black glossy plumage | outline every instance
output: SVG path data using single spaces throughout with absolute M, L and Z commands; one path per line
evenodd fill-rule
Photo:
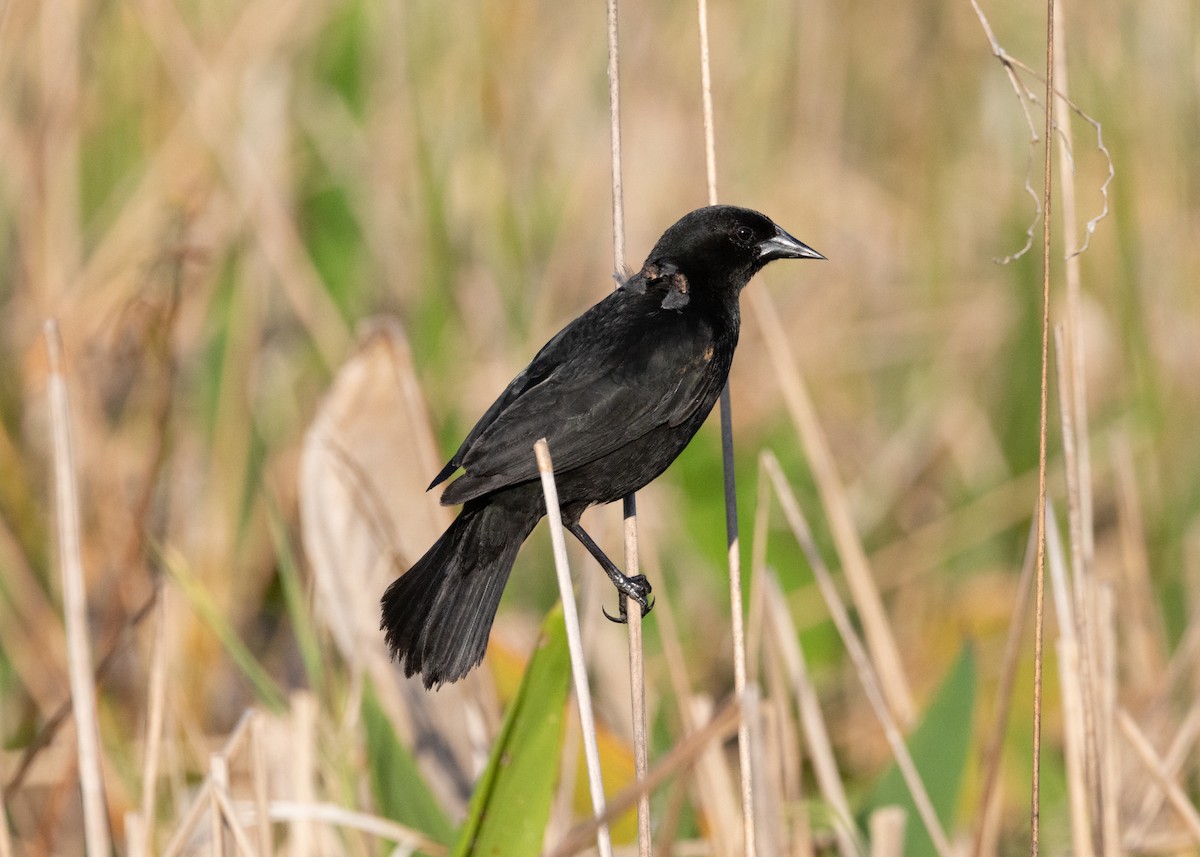
M 458 679 L 481 661 L 500 597 L 518 549 L 545 512 L 532 445 L 546 436 L 552 456 L 564 523 L 574 528 L 586 507 L 619 499 L 654 480 L 687 445 L 711 410 L 727 378 L 740 331 L 739 293 L 757 271 L 774 258 L 824 258 L 782 230 L 761 213 L 730 206 L 713 206 L 690 212 L 662 235 L 639 272 L 553 337 L 489 408 L 430 486 L 435 487 L 462 468 L 465 472 L 444 490 L 442 504 L 466 504 L 456 521 L 415 565 L 390 585 L 383 598 L 382 627 L 393 656 L 402 660 L 406 675 L 421 674 L 427 687 Z M 620 574 L 606 558 L 599 556 L 611 576 Z

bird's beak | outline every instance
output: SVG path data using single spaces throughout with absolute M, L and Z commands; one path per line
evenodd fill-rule
M 815 259 L 822 260 L 826 258 L 821 254 L 794 237 L 776 225 L 776 232 L 772 237 L 760 242 L 757 246 L 759 261 L 764 263 L 772 260 L 789 258 L 802 259 Z

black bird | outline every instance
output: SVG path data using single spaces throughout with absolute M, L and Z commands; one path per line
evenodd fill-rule
M 382 599 L 382 625 L 392 656 L 401 659 L 406 675 L 422 674 L 426 688 L 458 680 L 482 660 L 494 615 L 519 548 L 546 511 L 532 446 L 545 436 L 552 454 L 563 522 L 604 568 L 619 590 L 623 614 L 627 596 L 647 612 L 651 587 L 644 577 L 626 577 L 578 524 L 586 507 L 616 501 L 650 483 L 678 456 L 704 422 L 725 385 L 739 335 L 739 294 L 755 273 L 775 258 L 825 258 L 756 211 L 730 206 L 710 206 L 685 215 L 662 235 L 640 271 L 554 336 L 494 402 L 429 487 L 433 488 L 462 468 L 465 472 L 443 491 L 442 504 L 465 504 L 456 520 L 419 561 L 389 586 Z

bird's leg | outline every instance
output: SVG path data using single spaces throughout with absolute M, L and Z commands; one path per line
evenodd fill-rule
M 628 622 L 627 599 L 632 597 L 640 606 L 643 617 L 652 609 L 653 603 L 650 599 L 651 585 L 644 575 L 629 577 L 622 572 L 583 529 L 578 522 L 566 524 L 566 527 L 599 563 L 610 578 L 619 593 L 619 616 L 615 618 L 602 609 L 606 617 L 617 623 L 624 623 Z

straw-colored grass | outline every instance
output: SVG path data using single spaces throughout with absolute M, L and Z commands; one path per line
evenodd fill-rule
M 375 612 L 385 582 L 419 556 L 449 519 L 423 487 L 474 419 L 549 334 L 612 287 L 611 147 L 604 16 L 600 9 L 525 0 L 502 4 L 275 2 L 189 3 L 0 5 L 0 495 L 0 855 L 97 853 L 350 855 L 449 852 L 557 592 L 545 527 L 522 550 L 482 669 L 435 694 L 400 679 L 385 658 Z M 1032 679 L 1030 574 L 1022 574 L 1037 487 L 1041 262 L 1021 250 L 1038 207 L 1026 191 L 1041 156 L 1043 9 L 1008 5 L 708 4 L 712 119 L 707 136 L 695 5 L 624 4 L 620 32 L 624 254 L 635 267 L 658 233 L 721 180 L 721 200 L 759 207 L 831 260 L 768 271 L 750 287 L 731 392 L 746 579 L 746 692 L 737 698 L 716 419 L 663 478 L 638 496 L 639 558 L 658 599 L 642 626 L 649 766 L 636 785 L 623 630 L 596 619 L 609 590 L 587 555 L 572 555 L 614 851 L 631 854 L 638 837 L 633 809 L 647 793 L 655 853 L 740 855 L 749 822 L 758 854 L 1011 853 L 1028 850 Z M 1063 6 L 1055 30 L 1055 166 L 1047 455 L 1047 599 L 1040 850 L 1100 855 L 1199 852 L 1200 508 L 1199 386 L 1200 167 L 1194 154 L 1196 11 L 1183 0 L 1156 3 Z M 575 723 L 568 716 L 542 851 L 566 856 L 596 843 Z M 975 682 L 952 686 L 970 742 L 954 753 L 943 685 L 969 643 Z M 587 524 L 613 556 L 623 537 L 619 510 L 600 509 Z M 754 801 L 740 801 L 738 727 Z M 938 761 L 926 738 L 930 717 L 951 759 Z M 46 351 L 46 320 L 57 319 L 62 353 Z M 769 475 L 757 469 L 764 448 L 778 458 Z

